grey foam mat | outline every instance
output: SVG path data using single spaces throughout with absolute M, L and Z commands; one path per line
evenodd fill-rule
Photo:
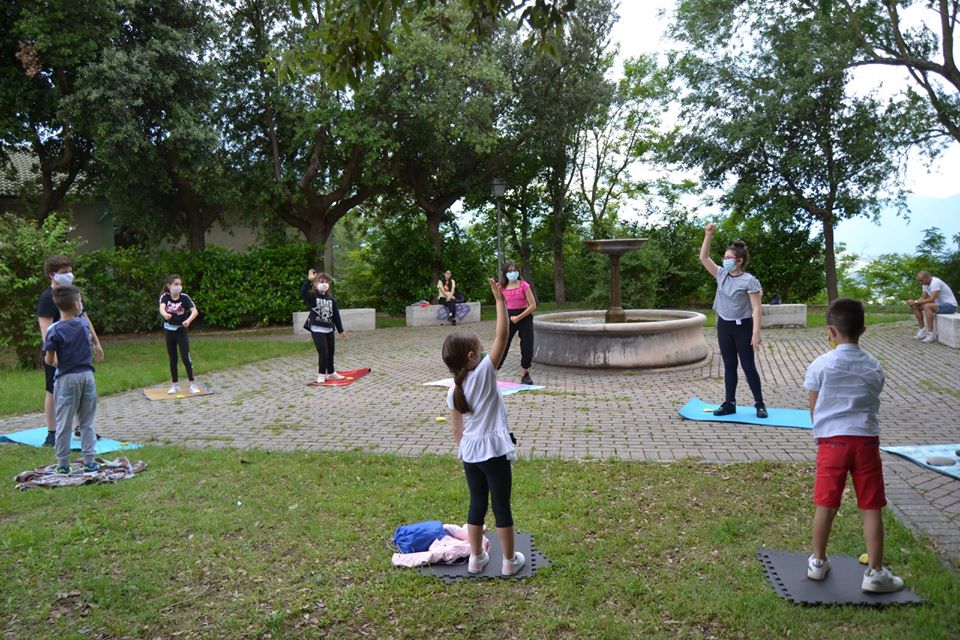
M 503 555 L 497 536 L 492 532 L 484 532 L 485 537 L 491 542 L 489 552 L 490 560 L 482 574 L 469 574 L 467 570 L 467 561 L 454 565 L 436 564 L 418 567 L 419 572 L 426 575 L 434 575 L 447 584 L 468 579 L 476 579 L 507 578 L 501 575 L 501 566 Z M 526 557 L 526 562 L 523 568 L 516 574 L 508 578 L 521 579 L 530 577 L 539 569 L 550 565 L 550 561 L 536 549 L 531 534 L 517 531 L 515 535 L 515 550 L 520 552 Z
M 808 552 L 784 552 L 761 548 L 758 553 L 768 580 L 778 595 L 797 604 L 812 605 L 848 604 L 872 606 L 886 606 L 898 604 L 918 604 L 925 601 L 907 588 L 897 592 L 882 594 L 864 592 L 861 588 L 861 583 L 866 567 L 858 562 L 857 558 L 839 555 L 829 555 L 831 569 L 824 580 L 817 581 L 806 578 Z

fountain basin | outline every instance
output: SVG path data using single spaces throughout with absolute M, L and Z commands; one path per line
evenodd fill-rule
M 663 368 L 702 362 L 709 353 L 703 333 L 706 317 L 698 312 L 676 310 L 632 309 L 625 311 L 626 322 L 604 323 L 605 311 L 576 311 L 545 314 L 534 317 L 535 345 L 533 360 L 539 363 L 557 366 L 592 368 Z

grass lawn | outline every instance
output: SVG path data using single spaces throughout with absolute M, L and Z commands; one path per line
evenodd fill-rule
M 17 492 L 9 485 L 0 495 L 0 624 L 6 637 L 27 638 L 498 638 L 886 638 L 909 639 L 956 638 L 960 624 L 960 581 L 930 549 L 888 515 L 886 559 L 927 604 L 881 610 L 851 607 L 799 607 L 778 598 L 765 579 L 755 552 L 761 545 L 790 551 L 809 548 L 811 465 L 588 462 L 522 460 L 515 466 L 514 513 L 518 528 L 532 533 L 553 565 L 525 581 L 473 581 L 447 586 L 433 578 L 390 566 L 386 543 L 396 525 L 427 519 L 462 523 L 468 497 L 460 466 L 450 456 L 400 457 L 347 453 L 282 453 L 149 447 L 131 453 L 151 465 L 140 477 L 114 485 Z M 856 510 L 848 499 L 836 522 L 830 550 L 851 555 L 863 552 Z M 0 445 L 0 477 L 50 462 L 50 451 Z
M 103 337 L 105 360 L 95 364 L 98 395 L 102 396 L 152 385 L 169 380 L 169 368 L 163 337 L 158 334 L 153 336 L 126 338 Z M 282 334 L 277 330 L 258 332 L 237 332 L 233 334 L 190 335 L 191 356 L 197 378 L 201 381 L 207 373 L 268 358 L 312 351 L 313 347 L 309 341 L 289 339 L 290 329 L 286 327 Z M 0 416 L 15 415 L 43 410 L 43 371 L 7 368 L 0 369 L 0 386 L 5 391 L 0 396 Z M 180 367 L 181 378 L 186 379 L 181 362 Z

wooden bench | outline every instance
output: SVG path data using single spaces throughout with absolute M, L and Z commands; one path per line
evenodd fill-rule
M 430 305 L 410 305 L 405 308 L 406 320 L 406 326 L 432 326 L 448 323 L 447 307 L 439 305 L 432 304 Z M 479 323 L 480 319 L 481 303 L 476 301 L 457 304 L 457 324 Z
M 776 305 L 766 304 L 762 304 L 762 314 L 761 327 L 805 327 L 807 324 L 807 304 L 780 304 Z
M 341 321 L 345 332 L 374 330 L 376 328 L 375 313 L 375 308 L 358 308 L 354 309 L 340 309 Z M 303 328 L 303 326 L 309 314 L 307 311 L 293 312 L 293 333 L 296 335 L 308 335 L 309 331 Z
M 935 326 L 938 338 L 938 342 L 952 348 L 960 349 L 960 313 L 952 314 L 939 314 L 935 316 Z

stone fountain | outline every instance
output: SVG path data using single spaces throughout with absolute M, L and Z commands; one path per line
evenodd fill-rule
M 689 311 L 640 309 L 624 310 L 621 305 L 620 259 L 625 253 L 640 249 L 647 240 L 641 238 L 590 240 L 583 243 L 591 250 L 608 255 L 611 262 L 610 304 L 607 311 L 580 311 L 545 314 L 534 317 L 535 343 L 534 362 L 551 365 L 590 368 L 662 368 L 702 362 L 709 353 L 702 331 L 706 318 L 703 314 Z

